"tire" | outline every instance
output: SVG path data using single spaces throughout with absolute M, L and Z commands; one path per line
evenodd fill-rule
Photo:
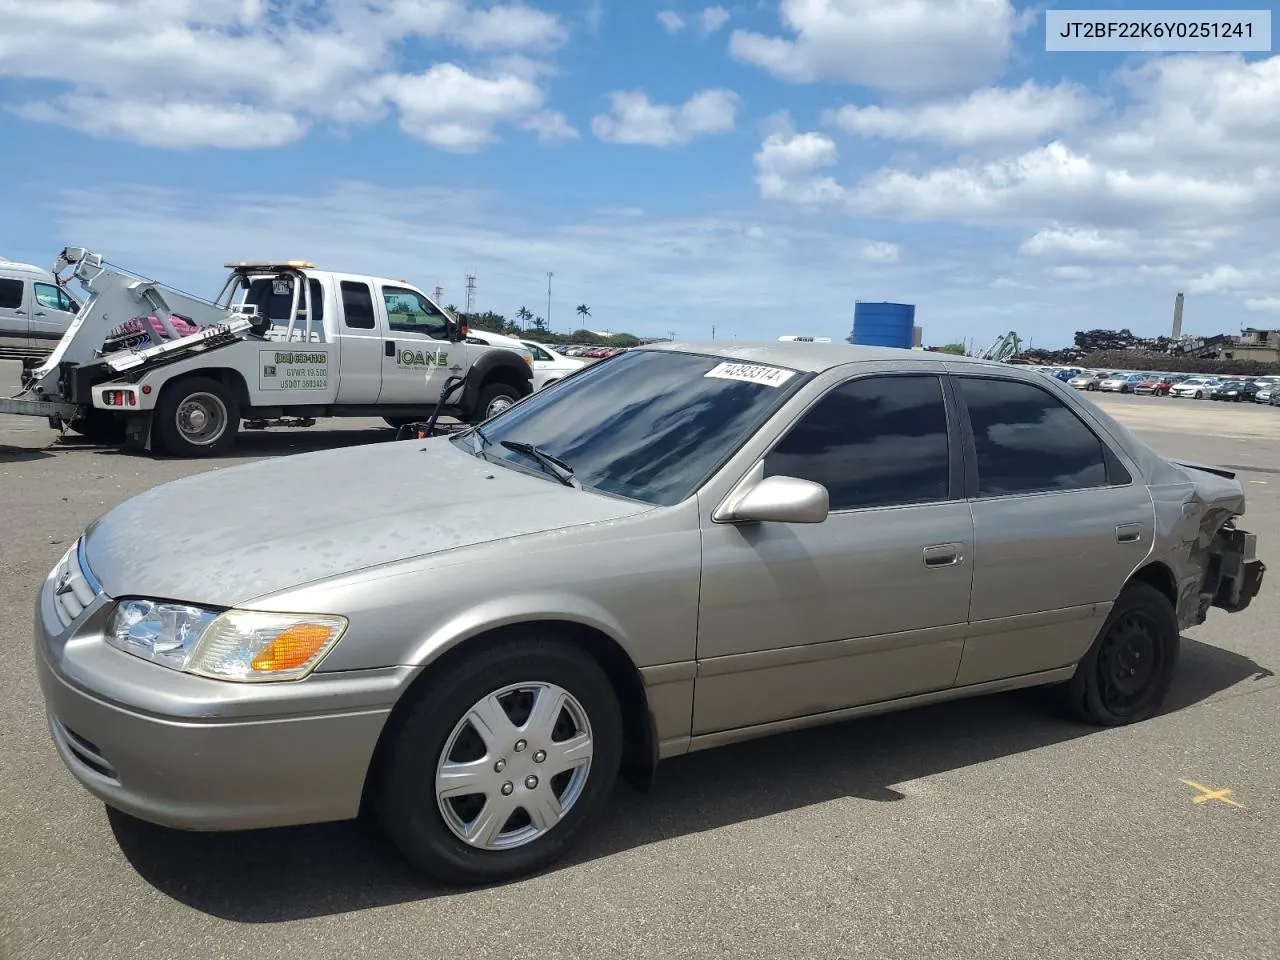
M 1067 706 L 1076 719 L 1099 726 L 1120 726 L 1140 722 L 1154 716 L 1163 705 L 1175 676 L 1180 646 L 1180 633 L 1173 605 L 1160 591 L 1146 583 L 1132 582 L 1124 588 L 1090 649 L 1082 659 L 1074 676 L 1063 688 Z
M 516 388 L 502 382 L 495 382 L 485 385 L 480 389 L 475 407 L 472 414 L 473 422 L 482 422 L 491 418 L 509 407 L 522 398 Z
M 153 434 L 160 449 L 177 457 L 190 458 L 217 456 L 229 451 L 234 445 L 240 422 L 239 405 L 229 389 L 219 381 L 199 376 L 191 376 L 166 385 L 157 402 L 153 417 Z
M 1194 395 L 1194 398 L 1201 401 L 1204 397 L 1203 391 L 1197 390 Z
M 126 425 L 124 416 L 92 408 L 82 417 L 67 425 L 70 430 L 95 443 L 118 445 L 125 443 Z
M 502 882 L 527 875 L 554 863 L 570 850 L 606 803 L 618 778 L 624 733 L 619 703 L 607 676 L 591 658 L 572 645 L 552 638 L 533 634 L 457 661 L 433 679 L 405 707 L 407 714 L 388 731 L 374 807 L 387 835 L 413 865 L 433 880 L 458 885 Z M 440 799 L 438 771 L 449 761 L 476 763 L 477 793 Z M 535 720 L 526 689 L 542 686 L 537 698 L 568 695 L 558 712 L 559 724 L 543 726 L 544 735 L 525 725 Z M 510 709 L 489 714 L 491 729 L 512 723 L 504 732 L 480 737 L 467 716 L 501 695 Z M 583 760 L 577 749 L 556 761 L 551 746 L 577 739 L 585 729 L 589 752 L 585 766 L 558 771 L 552 767 Z M 519 804 L 541 799 L 548 820 L 560 815 L 560 802 L 569 804 L 560 819 L 544 829 L 533 821 L 530 808 Z M 496 832 L 487 842 L 481 832 L 470 842 L 461 835 L 489 822 Z M 552 734 L 577 729 L 575 737 L 552 740 Z M 537 779 L 540 770 L 555 770 L 552 775 Z M 492 804 L 497 816 L 485 817 Z

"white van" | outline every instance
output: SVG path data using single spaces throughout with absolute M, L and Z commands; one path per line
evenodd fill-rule
M 29 364 L 37 363 L 53 351 L 79 309 L 80 303 L 57 284 L 53 275 L 43 268 L 0 258 L 0 358 L 20 359 Z

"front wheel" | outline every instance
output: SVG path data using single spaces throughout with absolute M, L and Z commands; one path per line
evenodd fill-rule
M 1117 726 L 1140 722 L 1156 714 L 1163 704 L 1173 681 L 1180 647 L 1180 632 L 1173 605 L 1163 593 L 1146 583 L 1132 582 L 1124 588 L 1093 644 L 1080 663 L 1074 677 L 1063 687 L 1068 707 L 1078 720 L 1104 726 Z
M 480 390 L 474 414 L 475 422 L 482 422 L 491 418 L 504 411 L 519 401 L 520 395 L 516 388 L 504 383 L 496 382 L 484 386 Z
M 1204 397 L 1203 391 L 1195 391 L 1194 398 L 1201 401 Z
M 557 861 L 570 849 L 605 804 L 616 781 L 622 754 L 621 708 L 609 680 L 596 662 L 573 645 L 554 639 L 530 636 L 457 661 L 417 694 L 404 717 L 389 734 L 378 795 L 378 814 L 388 835 L 408 859 L 429 877 L 450 884 L 494 883 L 526 875 Z
M 175 456 L 187 458 L 216 456 L 229 451 L 234 444 L 240 421 L 239 405 L 229 389 L 221 382 L 210 378 L 194 376 L 171 383 L 165 387 L 156 405 L 153 422 L 153 433 L 160 448 Z

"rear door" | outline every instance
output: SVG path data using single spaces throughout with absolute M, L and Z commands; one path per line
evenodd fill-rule
M 378 308 L 381 315 L 383 346 L 381 386 L 378 400 L 379 404 L 430 404 L 438 401 L 445 381 L 451 376 L 463 376 L 467 367 L 467 344 L 451 340 L 452 323 L 444 312 L 421 293 L 406 286 L 380 284 Z
M 968 473 L 966 480 L 974 522 L 973 591 L 969 630 L 957 682 L 964 685 L 1050 670 L 1074 664 L 1088 648 L 1127 579 L 1152 550 L 1155 506 L 1134 465 L 1127 465 L 1099 434 L 1046 385 L 994 375 L 951 375 L 965 424 Z
M 51 350 L 62 337 L 74 319 L 80 304 L 56 284 L 37 281 L 33 283 L 33 300 L 31 314 L 30 337 L 36 347 Z
M 379 328 L 378 312 L 375 308 L 375 292 L 371 283 L 359 278 L 337 279 L 339 296 L 342 306 L 342 318 L 336 329 L 341 341 L 340 364 L 340 377 L 336 402 L 346 404 L 376 404 L 381 390 L 383 371 L 383 336 Z
M 29 352 L 31 345 L 30 330 L 28 282 L 22 278 L 0 277 L 0 347 L 24 353 Z

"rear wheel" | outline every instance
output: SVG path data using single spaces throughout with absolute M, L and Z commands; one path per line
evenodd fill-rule
M 1172 684 L 1180 647 L 1180 633 L 1173 605 L 1163 593 L 1146 583 L 1134 582 L 1125 587 L 1093 644 L 1080 663 L 1074 676 L 1063 688 L 1068 707 L 1077 719 L 1104 726 L 1118 726 L 1142 721 L 1156 714 L 1162 705 Z
M 423 688 L 389 736 L 378 794 L 378 811 L 385 830 L 406 857 L 425 874 L 445 883 L 466 884 L 507 881 L 543 868 L 565 855 L 607 801 L 617 777 L 622 751 L 621 709 L 607 676 L 592 659 L 569 643 L 530 636 L 458 661 Z
M 173 455 L 186 458 L 215 456 L 227 452 L 234 444 L 240 421 L 239 406 L 230 390 L 221 382 L 210 378 L 194 376 L 177 381 L 165 386 L 156 405 L 153 422 L 153 433 L 160 448 Z
M 92 408 L 69 424 L 69 429 L 95 443 L 110 444 L 122 444 L 126 438 L 125 417 L 107 411 Z

